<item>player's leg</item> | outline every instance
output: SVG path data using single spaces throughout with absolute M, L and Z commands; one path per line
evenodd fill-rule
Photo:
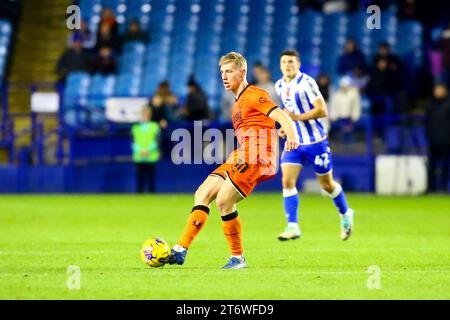
M 282 175 L 283 196 L 285 213 L 287 218 L 287 226 L 283 233 L 278 236 L 279 241 L 283 241 L 297 239 L 299 238 L 301 234 L 300 229 L 298 225 L 298 218 L 299 200 L 298 191 L 296 187 L 297 181 L 302 168 L 301 164 L 293 163 L 285 163 L 281 165 Z
M 143 163 L 136 163 L 137 181 L 137 192 L 139 193 L 143 193 L 145 189 L 145 175 Z
M 335 205 L 338 209 L 341 219 L 341 239 L 346 240 L 350 237 L 353 227 L 353 211 L 350 207 L 349 209 L 346 198 L 345 193 L 340 184 L 335 181 L 333 177 L 331 169 L 328 173 L 322 174 L 317 173 L 317 177 L 322 189 L 333 201 Z
M 333 168 L 332 154 L 329 145 L 328 140 L 325 140 L 318 143 L 307 146 L 304 150 L 305 157 L 314 165 L 314 169 L 320 185 L 324 193 L 331 197 L 340 214 L 341 220 L 341 240 L 347 240 L 351 233 L 353 224 L 353 210 L 348 207 L 346 197 L 342 187 L 334 180 L 332 172 Z
M 238 269 L 246 267 L 246 263 L 243 254 L 242 239 L 241 222 L 236 207 L 236 203 L 245 198 L 245 196 L 232 181 L 228 177 L 221 186 L 216 199 L 216 203 L 221 215 L 223 223 L 222 225 L 223 231 L 231 252 L 231 257 L 227 265 L 222 268 L 226 269 Z
M 177 243 L 173 248 L 171 257 L 169 261 L 171 263 L 183 264 L 188 250 L 191 244 L 204 226 L 209 215 L 209 204 L 215 199 L 220 188 L 223 185 L 224 181 L 220 176 L 214 175 L 209 175 L 199 187 L 195 193 L 195 198 L 194 205 L 186 223 L 185 228 L 180 238 Z

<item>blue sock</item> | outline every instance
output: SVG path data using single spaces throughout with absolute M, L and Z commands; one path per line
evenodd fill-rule
M 328 193 L 328 195 L 332 198 L 335 205 L 338 209 L 340 214 L 344 214 L 347 212 L 348 208 L 347 200 L 346 199 L 345 194 L 341 186 L 337 183 L 335 183 L 335 188 L 332 193 Z
M 296 188 L 291 188 L 293 189 L 283 189 L 284 206 L 287 219 L 288 223 L 298 223 L 298 213 L 299 201 L 298 192 Z

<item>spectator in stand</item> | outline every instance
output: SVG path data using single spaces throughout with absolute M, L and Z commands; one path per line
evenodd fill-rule
M 450 159 L 450 101 L 446 85 L 441 83 L 434 86 L 434 99 L 426 110 L 426 116 L 425 125 L 429 148 L 428 159 L 428 188 L 430 192 L 448 192 L 449 171 Z
M 332 94 L 330 100 L 330 119 L 332 122 L 332 128 L 337 130 L 342 141 L 347 144 L 354 142 L 354 128 L 361 115 L 361 98 L 358 90 L 352 85 L 351 78 L 348 76 L 343 76 L 339 82 L 339 90 Z
M 210 119 L 210 114 L 208 105 L 208 101 L 207 97 L 197 82 L 191 77 L 188 82 L 188 94 L 186 99 L 186 103 L 183 109 L 183 114 L 186 120 L 191 121 L 202 120 L 206 120 Z
M 257 81 L 258 77 L 259 77 L 261 72 L 264 68 L 261 62 L 258 61 L 254 63 L 252 69 L 252 75 L 250 83 L 253 84 L 255 84 Z
M 56 71 L 59 77 L 60 82 L 64 83 L 66 78 L 69 73 L 74 72 L 91 72 L 91 61 L 92 63 L 91 55 L 87 51 L 82 48 L 82 43 L 80 39 L 74 39 L 70 48 L 66 49 L 66 50 L 59 59 L 56 67 Z
M 261 66 L 260 70 L 255 73 L 255 78 L 256 82 L 255 85 L 267 91 L 269 94 L 272 100 L 276 105 L 280 106 L 281 102 L 279 97 L 276 92 L 275 87 L 275 83 L 271 80 L 271 76 L 270 71 L 266 68 L 262 66 Z
M 97 39 L 96 50 L 98 51 L 103 47 L 109 47 L 115 51 L 115 52 L 119 52 L 120 50 L 120 42 L 118 38 L 112 33 L 111 28 L 108 24 L 102 24 L 104 25 L 100 25 Z
M 401 68 L 401 61 L 399 57 L 393 53 L 392 53 L 390 44 L 387 42 L 382 42 L 379 46 L 378 51 L 374 56 L 374 65 L 376 65 L 379 59 L 385 58 L 388 62 L 388 69 L 394 72 L 399 72 Z
M 94 34 L 90 31 L 88 23 L 84 20 L 82 20 L 80 24 L 80 29 L 78 30 L 74 30 L 69 36 L 68 43 L 68 47 L 71 47 L 74 41 L 79 39 L 82 43 L 82 48 L 87 50 L 91 50 L 95 47 L 96 43 L 96 39 Z
M 149 37 L 147 33 L 143 30 L 142 30 L 138 20 L 133 19 L 129 24 L 128 27 L 127 32 L 123 35 L 122 40 L 122 44 L 131 41 L 149 42 Z
M 160 123 L 161 128 L 165 129 L 168 125 L 171 122 L 179 120 L 178 99 L 172 92 L 168 81 L 162 81 L 159 85 L 154 95 L 151 99 L 150 106 L 153 110 L 153 120 Z
M 374 65 L 377 65 L 378 61 L 383 58 L 387 60 L 388 66 L 388 70 L 391 71 L 394 80 L 392 81 L 395 86 L 394 90 L 401 90 L 403 86 L 402 83 L 402 68 L 401 59 L 391 51 L 391 48 L 388 42 L 382 42 L 379 46 L 378 52 L 374 57 Z
M 106 46 L 104 46 L 100 48 L 98 55 L 95 60 L 93 66 L 93 72 L 96 73 L 101 73 L 102 75 L 113 74 L 117 72 L 116 67 L 116 61 L 114 55 L 114 54 L 111 48 Z
M 343 54 L 339 57 L 338 62 L 338 67 L 337 69 L 338 73 L 343 75 L 348 73 L 356 68 L 360 68 L 365 73 L 366 67 L 365 57 L 363 53 L 358 47 L 356 43 L 353 39 L 349 38 L 345 43 L 344 50 Z
M 349 74 L 352 79 L 352 82 L 353 86 L 359 90 L 359 92 L 363 92 L 365 91 L 369 81 L 369 76 L 363 73 L 363 71 L 359 68 L 355 68 Z
M 231 91 L 225 90 L 223 93 L 221 100 L 221 112 L 220 119 L 224 121 L 231 121 L 231 110 L 234 105 L 236 101 L 236 99 L 234 95 Z
M 317 82 L 319 89 L 326 103 L 328 103 L 329 99 L 330 91 L 330 79 L 328 75 L 324 73 L 322 73 L 318 75 Z
M 403 20 L 415 20 L 418 18 L 417 9 L 417 1 L 415 0 L 402 0 L 400 6 L 399 18 Z
M 308 9 L 312 9 L 317 11 L 321 11 L 322 10 L 323 2 L 322 0 L 297 0 L 297 4 L 300 10 L 300 12 L 302 12 Z
M 101 19 L 99 23 L 99 31 L 100 31 L 102 27 L 107 26 L 109 27 L 110 32 L 113 37 L 117 38 L 118 36 L 118 24 L 114 15 L 114 13 L 112 9 L 108 7 L 104 7 L 101 14 Z
M 320 91 L 327 105 L 328 105 L 329 101 L 330 93 L 330 85 L 331 85 L 329 76 L 324 73 L 318 74 L 317 83 Z M 329 117 L 321 118 L 321 122 L 324 128 L 328 133 L 330 126 L 330 124 Z
M 395 78 L 392 71 L 389 68 L 389 64 L 387 58 L 380 58 L 376 64 L 376 68 L 372 71 L 370 75 L 370 79 L 367 88 L 367 92 L 371 97 L 372 106 L 371 109 L 372 115 L 376 116 L 385 114 L 386 111 L 388 111 L 385 104 L 386 98 L 392 98 L 395 91 L 396 84 L 395 83 Z

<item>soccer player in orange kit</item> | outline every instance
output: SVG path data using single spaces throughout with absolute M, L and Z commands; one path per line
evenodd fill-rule
M 249 85 L 246 79 L 247 73 L 247 62 L 244 56 L 236 52 L 231 52 L 221 57 L 219 63 L 222 79 L 225 89 L 233 92 L 237 100 L 232 109 L 232 122 L 240 147 L 231 153 L 226 162 L 211 173 L 200 186 L 195 193 L 195 203 L 187 222 L 183 233 L 177 243 L 172 249 L 168 263 L 182 265 L 192 242 L 204 226 L 209 214 L 209 205 L 215 199 L 223 221 L 223 230 L 231 252 L 231 259 L 222 269 L 238 269 L 246 267 L 246 261 L 243 254 L 241 224 L 237 211 L 236 204 L 250 194 L 257 184 L 274 176 L 276 172 L 277 148 L 277 138 L 275 122 L 279 123 L 286 134 L 287 138 L 283 149 L 288 152 L 297 148 L 299 144 L 298 136 L 293 122 L 288 115 L 275 105 L 267 92 L 253 85 Z

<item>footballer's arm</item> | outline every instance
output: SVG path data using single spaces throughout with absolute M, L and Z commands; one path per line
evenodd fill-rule
M 290 117 L 284 112 L 279 108 L 277 108 L 270 112 L 269 117 L 274 120 L 280 124 L 282 129 L 285 133 L 287 137 L 285 144 L 285 150 L 288 151 L 295 149 L 299 146 L 299 139 L 297 133 L 295 129 L 295 125 Z
M 297 121 L 304 121 L 322 118 L 327 117 L 328 113 L 326 103 L 324 99 L 320 96 L 312 103 L 314 107 L 313 109 L 307 112 L 300 114 L 295 114 L 290 112 L 286 110 L 284 111 L 290 116 L 292 120 Z

